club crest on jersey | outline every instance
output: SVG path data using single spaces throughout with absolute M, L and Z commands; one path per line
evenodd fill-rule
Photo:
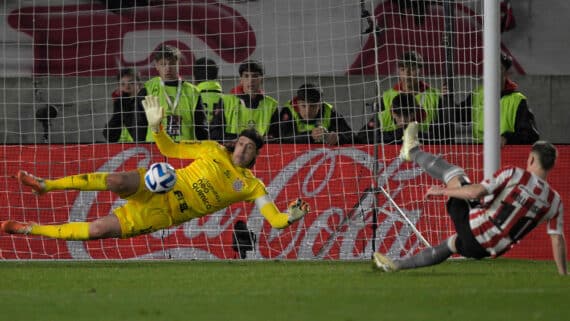
M 241 192 L 243 188 L 243 182 L 241 180 L 237 179 L 233 182 L 232 186 L 234 191 L 239 192 Z

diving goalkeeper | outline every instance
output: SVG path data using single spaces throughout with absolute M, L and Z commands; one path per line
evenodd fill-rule
M 32 188 L 34 193 L 43 194 L 53 190 L 112 191 L 128 201 L 124 205 L 115 209 L 114 213 L 97 219 L 91 222 L 71 222 L 59 225 L 42 225 L 31 222 L 19 222 L 11 220 L 1 222 L 1 230 L 10 234 L 37 235 L 66 240 L 90 240 L 108 238 L 127 238 L 171 227 L 215 212 L 239 201 L 254 201 L 261 213 L 273 228 L 285 228 L 308 213 L 310 209 L 308 203 L 298 199 L 290 203 L 287 213 L 281 213 L 268 195 L 264 185 L 250 170 L 254 164 L 264 141 L 254 129 L 248 129 L 241 132 L 232 151 L 213 141 L 184 141 L 176 144 L 160 126 L 164 111 L 156 96 L 147 96 L 143 102 L 143 107 L 156 144 L 162 154 L 167 157 L 195 160 L 185 168 L 176 170 L 177 181 L 172 190 L 163 194 L 153 193 L 145 188 L 144 177 L 146 169 L 142 168 L 132 171 L 113 173 L 93 173 L 74 175 L 52 180 L 37 178 L 24 171 L 19 171 L 17 177 L 21 184 Z

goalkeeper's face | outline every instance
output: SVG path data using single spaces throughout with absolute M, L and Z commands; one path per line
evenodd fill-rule
M 244 136 L 240 136 L 236 143 L 232 156 L 232 161 L 235 166 L 243 167 L 248 168 L 253 161 L 254 161 L 258 154 L 257 148 L 255 142 L 249 138 Z

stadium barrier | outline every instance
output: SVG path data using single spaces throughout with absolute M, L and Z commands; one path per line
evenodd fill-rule
M 374 186 L 382 186 L 428 240 L 434 245 L 450 235 L 452 228 L 446 214 L 443 199 L 425 201 L 423 195 L 428 186 L 437 183 L 416 167 L 397 158 L 399 146 L 384 146 L 385 167 L 380 163 L 378 179 L 373 181 L 372 169 L 374 162 L 372 146 L 328 148 L 309 148 L 303 145 L 267 145 L 259 156 L 254 172 L 266 185 L 268 191 L 280 209 L 284 210 L 288 201 L 299 196 L 309 201 L 314 210 L 301 221 L 282 231 L 273 230 L 252 204 L 240 203 L 203 218 L 193 220 L 177 227 L 126 240 L 103 240 L 84 242 L 69 242 L 37 237 L 0 235 L 0 258 L 5 259 L 125 259 L 138 258 L 213 259 L 236 258 L 238 254 L 232 248 L 232 233 L 234 222 L 246 219 L 249 228 L 257 235 L 257 244 L 247 258 L 262 259 L 280 258 L 289 259 L 368 259 L 373 250 L 373 234 L 376 249 L 396 251 L 400 248 L 414 251 L 423 246 L 392 207 L 385 194 L 375 192 Z M 38 176 L 53 178 L 85 172 L 131 170 L 164 159 L 153 144 L 91 144 L 85 145 L 5 145 L 0 150 L 0 154 L 4 160 L 0 176 L 0 207 L 3 219 L 34 221 L 46 224 L 88 220 L 107 215 L 125 201 L 108 192 L 57 191 L 38 197 L 20 187 L 13 177 L 17 170 L 24 169 Z M 506 256 L 513 258 L 551 259 L 550 241 L 543 226 L 530 234 Z M 478 153 L 479 157 L 462 163 L 462 159 L 451 159 L 465 168 L 474 180 L 480 179 L 482 163 L 482 146 L 428 146 L 428 150 L 445 155 L 461 155 L 469 149 L 469 153 Z M 550 178 L 552 186 L 558 190 L 564 202 L 570 200 L 570 183 L 566 176 L 570 162 L 570 146 L 559 146 L 559 160 Z M 528 153 L 528 146 L 507 146 L 502 151 L 502 163 L 524 167 Z M 168 160 L 176 168 L 186 165 L 189 160 Z M 568 220 L 564 223 L 566 235 L 570 232 Z

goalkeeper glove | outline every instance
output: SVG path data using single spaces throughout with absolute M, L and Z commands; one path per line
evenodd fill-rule
M 160 105 L 159 100 L 157 96 L 146 96 L 142 103 L 148 123 L 148 124 L 152 131 L 156 133 L 160 131 L 160 127 L 163 115 L 163 109 Z
M 288 210 L 289 216 L 288 223 L 291 224 L 299 220 L 305 216 L 310 210 L 310 207 L 308 203 L 299 198 L 289 203 Z

